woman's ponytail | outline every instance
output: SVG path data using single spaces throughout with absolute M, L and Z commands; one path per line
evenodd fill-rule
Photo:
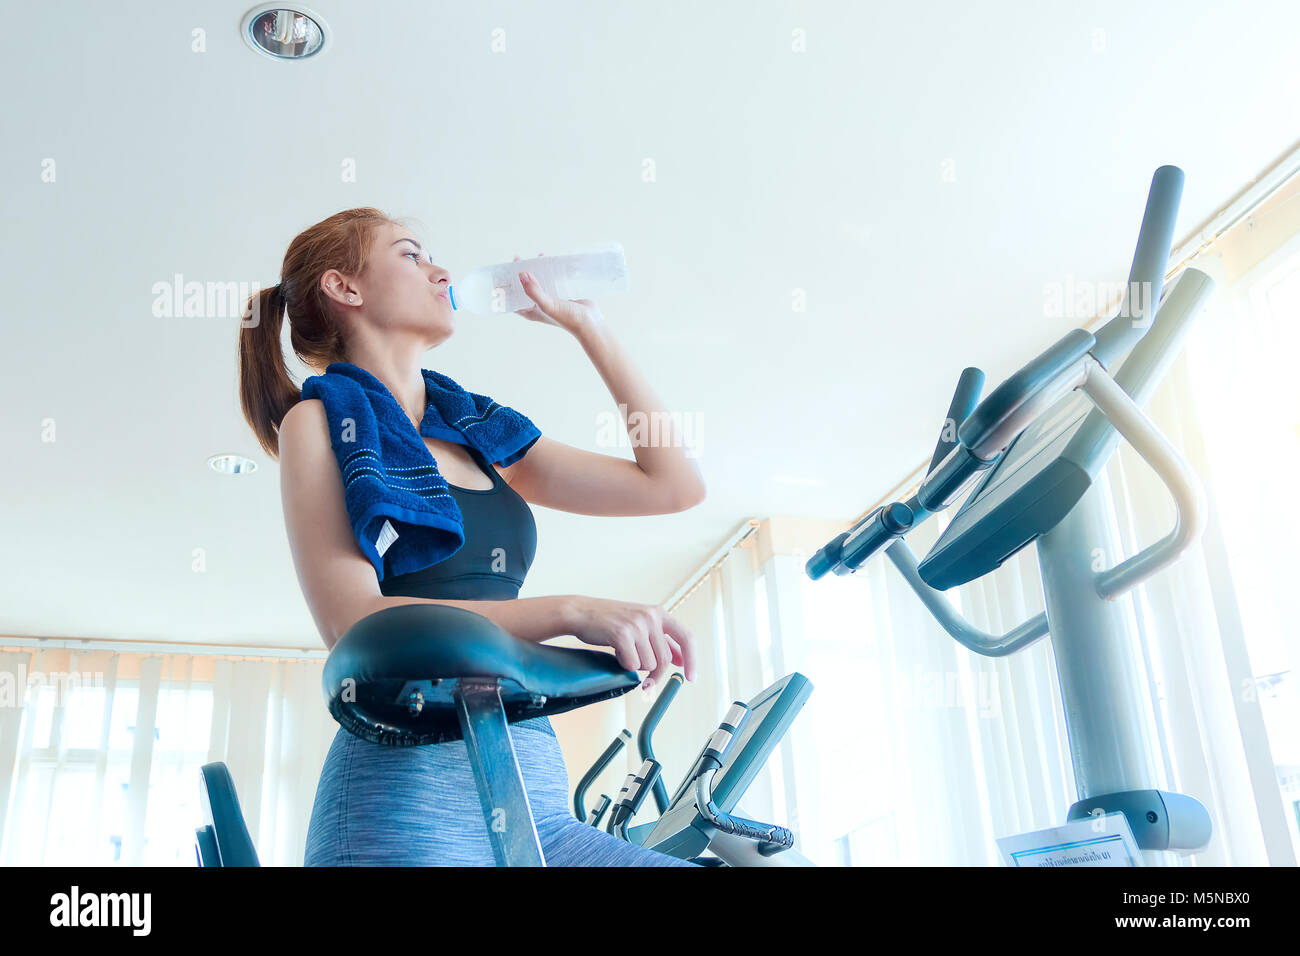
M 299 399 L 300 393 L 289 374 L 280 343 L 285 310 L 285 300 L 281 284 L 277 284 L 250 297 L 244 315 L 244 323 L 240 330 L 238 351 L 239 361 L 241 409 L 263 449 L 274 458 L 278 457 L 278 429 L 286 413 Z
M 291 379 L 281 344 L 283 324 L 288 318 L 292 350 L 309 366 L 323 369 L 333 362 L 346 361 L 345 342 L 340 324 L 319 284 L 322 275 L 332 268 L 352 277 L 363 274 L 376 231 L 395 222 L 378 209 L 367 207 L 342 211 L 314 225 L 294 238 L 281 265 L 281 283 L 249 298 L 239 333 L 238 356 L 241 411 L 263 449 L 273 458 L 279 458 L 278 433 L 285 414 L 300 400 L 301 388 Z

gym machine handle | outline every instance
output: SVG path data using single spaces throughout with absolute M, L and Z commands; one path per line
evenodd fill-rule
M 616 822 L 618 822 L 618 809 L 623 803 L 630 789 L 633 785 L 636 779 L 637 771 L 633 771 L 628 773 L 620 790 L 614 800 L 613 807 L 610 817 L 605 829 L 607 833 L 613 833 L 613 829 Z
M 592 827 L 599 828 L 600 823 L 612 803 L 611 798 L 606 794 L 601 794 L 600 801 L 593 812 L 590 823 Z
M 940 431 L 940 436 L 930 463 L 926 471 L 927 476 L 933 473 L 941 462 L 959 445 L 958 430 L 977 407 L 985 380 L 983 371 L 975 367 L 967 367 L 961 374 L 942 427 Z
M 877 553 L 909 530 L 914 524 L 914 513 L 904 504 L 895 502 L 878 508 L 851 530 L 838 535 L 820 549 L 806 562 L 805 571 L 811 579 L 817 580 L 831 570 L 840 575 L 851 573 Z
M 659 778 L 661 767 L 659 763 L 652 759 L 646 759 L 637 771 L 630 773 L 611 816 L 608 831 L 622 840 L 627 840 L 626 829 L 631 820 L 639 810 L 655 781 Z
M 751 710 L 743 703 L 735 700 L 710 739 L 696 765 L 696 775 L 693 780 L 697 811 L 708 824 L 723 832 L 753 841 L 761 855 L 768 856 L 792 848 L 794 844 L 794 834 L 788 828 L 734 816 L 720 809 L 712 800 L 712 781 L 724 763 L 726 755 L 748 718 Z
M 928 515 L 946 507 L 977 474 L 993 464 L 975 457 L 961 444 L 960 427 L 978 400 L 984 381 L 984 372 L 974 367 L 963 370 L 948 409 L 927 475 L 916 496 L 907 503 L 895 502 L 877 508 L 849 531 L 838 535 L 820 549 L 806 562 L 805 571 L 811 579 L 817 580 L 831 570 L 840 575 L 849 574 L 903 536 Z
M 1110 369 L 1115 361 L 1127 353 L 1149 328 L 1160 299 L 1185 178 L 1182 169 L 1167 164 L 1156 169 L 1150 187 L 1124 297 L 1119 312 L 1096 333 L 1097 344 L 1091 353 L 1104 368 Z M 1134 290 L 1138 291 L 1138 302 L 1133 302 Z
M 678 673 L 672 673 L 644 719 L 638 731 L 637 739 L 639 755 L 643 760 L 655 758 L 652 742 L 653 734 L 668 707 L 672 702 L 683 683 L 683 676 Z M 652 790 L 659 813 L 664 813 L 669 805 L 669 798 L 663 781 L 660 776 L 654 782 Z
M 922 490 L 910 504 L 895 502 L 878 507 L 849 531 L 839 534 L 820 549 L 806 562 L 805 571 L 811 580 L 817 580 L 832 570 L 838 575 L 848 575 L 904 535 L 930 512 L 924 506 L 916 507 L 922 499 L 933 502 L 958 490 L 981 465 L 964 452 L 958 435 L 960 426 L 977 402 L 984 382 L 984 372 L 974 367 L 963 370 L 948 409 Z
M 1089 358 L 1087 378 L 1082 390 L 1144 461 L 1150 466 L 1172 495 L 1175 506 L 1175 526 L 1165 537 L 1117 565 L 1095 575 L 1095 589 L 1104 600 L 1115 600 L 1172 563 L 1201 537 L 1208 518 L 1208 505 L 1203 487 L 1190 466 L 1134 401 L 1100 364 Z
M 630 733 L 627 729 L 623 729 L 582 778 L 574 792 L 574 815 L 581 822 L 587 822 L 587 815 L 585 805 L 585 794 L 590 786 L 615 756 L 620 752 L 631 737 Z M 602 795 L 607 800 L 607 796 Z

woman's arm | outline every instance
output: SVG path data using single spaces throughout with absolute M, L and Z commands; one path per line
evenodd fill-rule
M 704 501 L 706 490 L 701 471 L 687 451 L 674 416 L 663 409 L 663 405 L 622 344 L 617 341 L 596 305 L 588 300 L 556 300 L 546 295 L 527 273 L 523 273 L 522 285 L 538 307 L 521 313 L 530 319 L 560 326 L 576 336 L 609 389 L 631 440 L 636 461 L 590 452 L 543 437 L 520 461 L 500 470 L 503 477 L 520 496 L 534 504 L 575 513 L 609 516 L 652 515 L 684 511 Z
M 702 501 L 706 493 L 703 477 L 694 459 L 687 456 L 685 446 L 676 425 L 676 416 L 669 414 L 622 344 L 616 339 L 602 317 L 580 328 L 576 336 L 612 395 L 631 437 L 634 455 L 641 470 L 654 484 L 671 492 L 668 497 L 689 507 Z M 660 438 L 658 442 L 636 441 L 628 420 L 634 416 L 642 422 L 656 422 L 656 427 L 646 430 L 650 436 Z

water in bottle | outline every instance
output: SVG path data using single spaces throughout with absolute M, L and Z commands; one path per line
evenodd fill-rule
M 518 274 L 523 271 L 529 271 L 548 295 L 561 299 L 593 299 L 614 292 L 627 291 L 628 277 L 624 251 L 620 243 L 611 242 L 583 247 L 567 253 L 500 263 L 475 269 L 451 285 L 450 295 L 454 310 L 483 314 L 508 313 L 531 308 L 536 305 L 523 289 Z

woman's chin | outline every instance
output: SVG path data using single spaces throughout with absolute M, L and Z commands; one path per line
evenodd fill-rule
M 449 311 L 445 314 L 437 315 L 433 317 L 428 326 L 435 344 L 443 341 L 454 333 L 456 326 L 454 314 Z

